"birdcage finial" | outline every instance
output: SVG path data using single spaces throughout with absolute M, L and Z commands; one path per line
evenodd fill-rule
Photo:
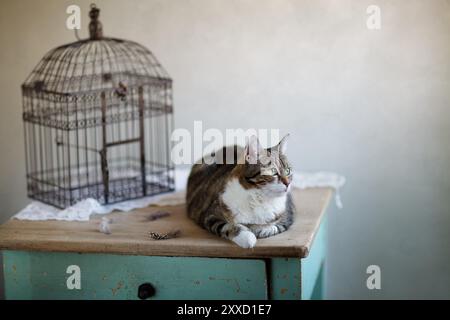
M 103 31 L 101 22 L 98 19 L 100 13 L 100 9 L 97 8 L 95 4 L 91 4 L 91 9 L 89 13 L 89 15 L 91 19 L 89 26 L 90 39 L 93 40 L 98 40 L 102 38 L 103 36 Z

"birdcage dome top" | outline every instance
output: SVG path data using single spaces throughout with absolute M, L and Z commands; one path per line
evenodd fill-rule
M 169 76 L 153 54 L 144 46 L 132 41 L 114 38 L 103 37 L 101 23 L 97 20 L 99 10 L 93 7 L 90 13 L 91 18 L 90 29 L 90 38 L 60 46 L 49 51 L 36 66 L 23 84 L 24 90 L 61 94 L 68 94 L 87 91 L 115 89 L 120 82 L 129 87 L 141 85 L 152 81 L 165 80 L 170 80 Z M 93 11 L 97 13 L 93 20 Z

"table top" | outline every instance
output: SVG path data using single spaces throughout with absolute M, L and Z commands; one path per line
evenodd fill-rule
M 293 224 L 288 231 L 266 239 L 259 239 L 255 247 L 251 249 L 243 249 L 228 240 L 216 236 L 204 230 L 187 217 L 184 205 L 162 207 L 152 206 L 126 213 L 122 212 L 114 212 L 108 215 L 113 221 L 110 235 L 99 232 L 99 226 L 101 219 L 104 215 L 93 215 L 89 221 L 84 222 L 54 221 L 32 221 L 12 219 L 0 226 L 0 250 L 15 250 L 61 252 L 98 253 L 152 256 L 188 256 L 211 257 L 242 258 L 258 257 L 262 258 L 281 257 L 292 257 L 303 258 L 307 256 L 327 206 L 333 193 L 333 189 L 325 188 L 297 189 L 293 188 L 293 197 L 297 210 Z M 166 233 L 175 230 L 181 230 L 177 238 L 162 240 L 154 240 L 149 236 L 149 232 Z M 168 211 L 171 215 L 153 221 L 149 220 L 149 216 L 158 211 Z

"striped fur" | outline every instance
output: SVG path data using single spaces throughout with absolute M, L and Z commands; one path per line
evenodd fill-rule
M 188 215 L 202 227 L 215 234 L 231 240 L 240 246 L 246 248 L 251 248 L 256 244 L 257 238 L 265 238 L 286 231 L 292 223 L 294 208 L 289 190 L 289 185 L 292 175 L 290 166 L 284 154 L 286 142 L 284 138 L 277 146 L 267 149 L 262 149 L 256 139 L 251 142 L 244 148 L 235 146 L 221 149 L 211 158 L 203 158 L 202 162 L 193 166 L 188 181 L 186 202 Z M 233 164 L 225 164 L 226 152 L 232 152 Z M 257 153 L 259 158 L 256 163 L 248 160 Z

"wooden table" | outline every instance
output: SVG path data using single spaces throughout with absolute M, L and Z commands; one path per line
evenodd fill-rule
M 7 299 L 137 299 L 141 298 L 164 299 L 306 299 L 323 297 L 323 274 L 326 244 L 326 226 L 325 211 L 334 190 L 328 188 L 294 189 L 293 193 L 297 211 L 294 224 L 287 232 L 265 239 L 259 239 L 254 249 L 243 249 L 200 228 L 186 216 L 184 206 L 160 207 L 152 206 L 127 213 L 115 212 L 108 215 L 113 221 L 110 235 L 99 232 L 99 224 L 102 216 L 95 215 L 87 222 L 43 221 L 27 221 L 12 219 L 0 226 L 0 246 L 4 261 L 5 293 Z M 165 233 L 177 229 L 182 231 L 178 238 L 158 241 L 149 238 L 149 232 Z M 153 221 L 148 220 L 149 215 L 157 211 L 168 211 L 172 215 Z

